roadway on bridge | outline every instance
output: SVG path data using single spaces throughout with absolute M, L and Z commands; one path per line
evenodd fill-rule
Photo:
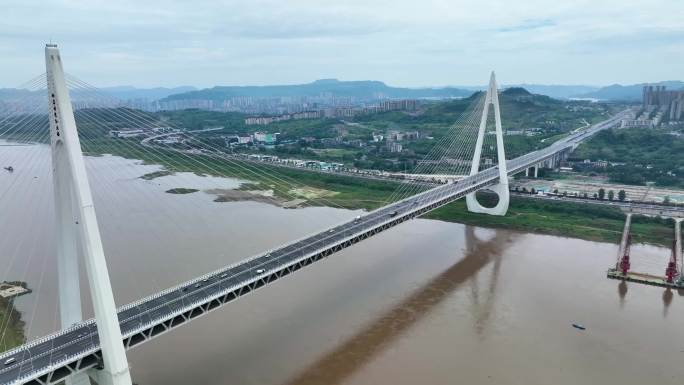
M 359 218 L 322 231 L 278 248 L 180 285 L 121 308 L 118 313 L 122 334 L 125 338 L 168 320 L 180 312 L 190 310 L 215 297 L 249 284 L 276 271 L 337 244 L 341 244 L 356 236 L 384 226 L 397 224 L 460 198 L 471 192 L 484 188 L 497 182 L 498 170 L 494 167 L 450 184 L 442 185 L 400 201 L 387 205 Z M 23 383 L 52 372 L 99 350 L 97 328 L 93 320 L 89 320 L 63 331 L 40 339 L 5 353 L 0 358 L 1 363 L 14 360 L 0 369 L 0 384 L 10 384 Z M 561 152 L 569 150 L 598 131 L 615 125 L 621 119 L 618 115 L 588 129 L 560 140 L 548 147 L 511 160 L 507 162 L 509 174 L 514 174 L 545 160 Z

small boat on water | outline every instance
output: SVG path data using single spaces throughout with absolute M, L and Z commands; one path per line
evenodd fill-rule
M 12 166 L 8 166 L 3 168 L 9 172 L 13 172 L 14 170 Z
M 580 330 L 584 330 L 587 328 L 581 324 L 573 323 L 572 326 L 577 329 Z

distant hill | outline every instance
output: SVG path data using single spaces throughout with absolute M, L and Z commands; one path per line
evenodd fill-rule
M 520 87 L 512 87 L 505 89 L 502 93 L 503 95 L 512 96 L 532 96 L 532 93 L 527 90 L 527 89 Z
M 579 98 L 590 98 L 602 100 L 621 101 L 641 101 L 643 88 L 644 85 L 663 85 L 667 87 L 667 89 L 676 90 L 684 88 L 684 82 L 680 81 L 664 81 L 656 83 L 644 83 L 624 86 L 617 84 L 603 87 L 595 91 L 576 95 L 575 96 Z
M 575 96 L 575 95 L 587 93 L 595 91 L 599 89 L 599 87 L 582 85 L 551 85 L 529 84 L 521 84 L 519 85 L 512 85 L 509 87 L 521 87 L 534 94 L 546 95 L 558 99 L 567 99 Z
M 161 101 L 186 100 L 204 100 L 223 101 L 237 96 L 260 97 L 301 97 L 306 96 L 313 97 L 327 94 L 342 97 L 353 97 L 368 100 L 383 98 L 432 98 L 465 97 L 471 95 L 472 91 L 452 87 L 438 88 L 407 88 L 391 87 L 380 81 L 340 81 L 336 79 L 322 79 L 307 84 L 289 85 L 247 86 L 219 86 L 211 88 L 171 95 Z
M 568 99 L 577 95 L 595 91 L 601 88 L 597 86 L 579 85 L 554 85 L 532 84 L 522 83 L 524 84 L 501 84 L 500 88 L 523 88 L 534 94 L 546 95 L 558 99 Z M 473 91 L 485 90 L 487 86 L 461 86 L 457 85 L 453 87 Z
M 171 88 L 160 87 L 152 88 L 138 88 L 131 86 L 119 86 L 115 87 L 107 87 L 100 89 L 110 94 L 118 99 L 122 100 L 143 99 L 152 101 L 162 99 L 174 94 L 177 94 L 196 90 L 196 87 L 187 86 L 183 86 Z
M 484 90 L 486 86 L 457 86 L 410 88 L 389 86 L 380 81 L 342 81 L 335 79 L 321 79 L 307 84 L 254 86 L 219 86 L 199 90 L 190 86 L 173 87 L 139 88 L 132 86 L 103 87 L 99 89 L 122 101 L 138 99 L 150 101 L 199 100 L 223 101 L 236 96 L 247 96 L 263 98 L 272 97 L 286 97 L 332 95 L 342 97 L 354 97 L 361 100 L 372 100 L 383 98 L 429 99 L 434 98 L 462 98 L 470 96 L 474 92 Z M 643 85 L 663 85 L 672 90 L 684 89 L 684 81 L 664 81 L 656 83 L 645 83 L 630 85 L 622 85 L 616 84 L 604 87 L 580 85 L 504 84 L 501 88 L 508 89 L 522 88 L 535 95 L 544 95 L 558 99 L 585 98 L 612 101 L 641 101 Z M 22 89 L 0 88 L 0 101 L 19 99 L 28 96 L 30 92 Z
M 512 87 L 501 92 L 499 99 L 501 107 L 501 113 L 507 129 L 517 129 L 543 126 L 549 121 L 560 119 L 572 123 L 573 128 L 582 124 L 566 118 L 568 111 L 565 107 L 569 105 L 587 103 L 583 102 L 563 101 L 544 95 L 533 94 L 521 87 Z M 432 124 L 450 124 L 458 120 L 467 108 L 471 107 L 474 100 L 482 95 L 484 91 L 477 91 L 467 98 L 430 103 L 424 113 L 419 115 L 413 115 L 396 112 L 388 112 L 355 117 L 359 121 L 390 120 L 394 122 L 417 128 L 422 126 L 428 127 Z

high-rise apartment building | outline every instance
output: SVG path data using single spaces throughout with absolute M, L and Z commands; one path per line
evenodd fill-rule
M 668 112 L 666 115 L 670 121 L 679 121 L 683 119 L 684 96 L 684 91 L 680 90 L 679 91 L 667 90 L 665 86 L 656 86 L 648 85 L 643 87 L 643 106 L 646 111 L 653 106 L 660 107 Z

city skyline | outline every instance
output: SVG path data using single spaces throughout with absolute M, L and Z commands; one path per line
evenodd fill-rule
M 633 84 L 682 79 L 675 64 L 684 60 L 684 27 L 678 21 L 684 13 L 684 5 L 673 0 L 659 0 L 646 4 L 636 1 L 580 1 L 548 7 L 546 1 L 534 1 L 518 4 L 489 0 L 482 2 L 463 1 L 459 2 L 427 1 L 416 7 L 414 3 L 377 1 L 369 4 L 354 1 L 323 6 L 316 2 L 300 1 L 283 4 L 268 0 L 247 3 L 199 1 L 190 3 L 178 2 L 113 3 L 109 2 L 76 3 L 54 0 L 38 6 L 50 12 L 36 12 L 33 2 L 10 1 L 0 19 L 0 54 L 4 56 L 0 87 L 13 87 L 43 71 L 39 64 L 43 43 L 52 40 L 60 45 L 73 74 L 100 86 L 131 85 L 138 87 L 167 87 L 190 85 L 200 88 L 223 85 L 299 84 L 322 78 L 371 79 L 402 87 L 480 85 L 493 68 L 505 84 L 533 83 L 603 86 L 613 84 Z

